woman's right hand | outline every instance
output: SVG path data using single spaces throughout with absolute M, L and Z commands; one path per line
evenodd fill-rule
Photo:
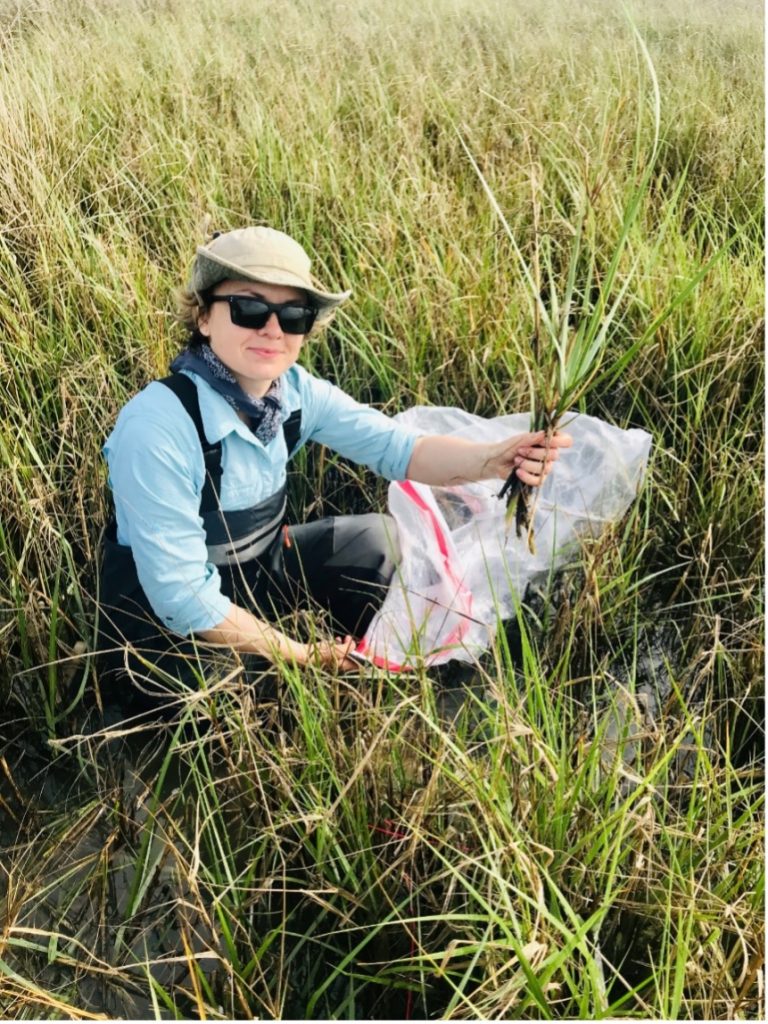
M 358 663 L 346 657 L 347 653 L 354 648 L 356 641 L 350 636 L 332 641 L 320 641 L 310 644 L 304 644 L 291 638 L 267 622 L 256 617 L 249 611 L 233 603 L 225 620 L 211 630 L 201 631 L 200 637 L 208 643 L 228 646 L 238 650 L 261 655 L 272 661 L 284 659 L 299 665 L 319 665 L 333 672 L 350 672 L 359 669 Z
M 344 672 L 359 671 L 360 664 L 346 656 L 354 649 L 356 642 L 351 636 L 346 636 L 343 641 L 338 639 L 334 641 L 320 641 L 314 644 L 307 645 L 307 663 L 317 664 L 333 672 Z

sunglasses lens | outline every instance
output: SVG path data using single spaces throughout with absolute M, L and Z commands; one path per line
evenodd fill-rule
M 238 326 L 249 328 L 261 328 L 265 326 L 271 312 L 268 306 L 261 300 L 250 298 L 230 297 L 229 302 L 232 323 Z
M 278 321 L 284 333 L 302 334 L 306 333 L 311 327 L 315 318 L 315 311 L 307 307 L 300 305 L 286 305 L 278 312 Z

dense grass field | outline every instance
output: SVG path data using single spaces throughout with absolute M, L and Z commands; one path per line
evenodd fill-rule
M 498 0 L 347 0 L 0 0 L 0 394 L 0 1017 L 764 1019 L 762 10 L 756 0 L 650 0 L 634 3 Z M 456 405 L 486 416 L 526 409 L 534 307 L 524 274 L 545 239 L 550 276 L 539 282 L 541 303 L 550 311 L 572 268 L 586 307 L 617 253 L 616 282 L 627 285 L 604 340 L 599 373 L 581 411 L 654 435 L 646 484 L 627 516 L 546 587 L 530 593 L 471 677 L 426 669 L 409 678 L 334 676 L 280 667 L 268 701 L 244 686 L 236 661 L 208 665 L 203 688 L 176 726 L 131 733 L 88 712 L 100 687 L 93 659 L 98 539 L 108 511 L 100 447 L 124 401 L 166 368 L 181 339 L 172 298 L 206 232 L 257 222 L 288 230 L 315 253 L 318 278 L 355 296 L 302 360 L 310 368 L 392 414 L 417 403 Z M 297 517 L 384 507 L 385 485 L 327 452 L 299 458 L 291 500 Z M 583 250 L 572 265 L 568 241 L 585 209 Z

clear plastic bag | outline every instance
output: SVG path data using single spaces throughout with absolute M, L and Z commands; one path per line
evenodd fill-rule
M 390 484 L 388 506 L 398 525 L 402 561 L 386 597 L 357 650 L 377 664 L 391 670 L 406 669 L 418 663 L 439 664 L 452 659 L 471 661 L 490 645 L 498 620 L 511 617 L 530 582 L 579 558 L 581 540 L 598 536 L 606 525 L 619 520 L 637 494 L 650 449 L 651 435 L 639 429 L 623 430 L 592 417 L 575 413 L 563 417 L 563 429 L 573 436 L 573 448 L 564 451 L 537 496 L 533 521 L 537 554 L 530 554 L 526 537 L 519 538 L 505 523 L 506 501 L 497 497 L 503 481 L 499 480 L 436 488 L 407 481 Z M 415 407 L 397 416 L 397 421 L 424 434 L 450 434 L 476 441 L 499 441 L 529 430 L 529 416 L 524 414 L 485 419 L 454 408 Z

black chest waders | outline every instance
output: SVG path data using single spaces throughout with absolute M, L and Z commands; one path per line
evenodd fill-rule
M 159 381 L 174 392 L 195 425 L 205 461 L 206 477 L 200 503 L 209 561 L 218 567 L 225 596 L 260 617 L 272 618 L 300 607 L 319 609 L 330 615 L 328 626 L 338 634 L 361 636 L 383 599 L 399 559 L 396 525 L 392 517 L 379 514 L 331 517 L 292 527 L 285 526 L 286 487 L 251 508 L 227 512 L 220 508 L 221 442 L 210 444 L 205 437 L 195 383 L 184 374 L 174 374 Z M 175 681 L 197 690 L 202 666 L 211 659 L 212 648 L 171 632 L 157 618 L 141 586 L 130 546 L 118 544 L 114 516 L 105 531 L 99 593 L 99 679 L 122 700 L 139 709 L 160 709 L 172 701 Z M 282 426 L 289 458 L 298 444 L 301 426 L 301 410 L 292 413 Z M 260 672 L 267 662 L 256 658 Z

